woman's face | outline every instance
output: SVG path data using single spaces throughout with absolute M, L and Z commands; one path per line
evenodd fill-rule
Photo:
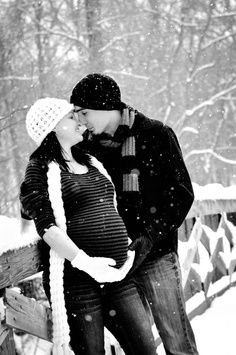
M 83 135 L 84 131 L 88 128 L 85 125 L 78 122 L 77 114 L 72 110 L 72 111 L 65 115 L 56 126 L 54 130 L 56 134 L 56 135 L 60 142 L 63 142 L 72 146 L 82 141 L 83 139 Z

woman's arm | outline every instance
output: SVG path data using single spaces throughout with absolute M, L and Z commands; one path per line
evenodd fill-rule
M 58 253 L 58 255 L 70 261 L 71 261 L 75 258 L 79 251 L 80 250 L 76 245 L 65 232 L 56 226 L 52 226 L 47 230 L 43 236 L 43 240 L 53 249 Z
M 24 219 L 28 217 L 29 219 L 33 219 L 34 221 L 37 232 L 41 238 L 42 238 L 46 230 L 51 226 L 56 224 L 55 218 L 53 212 L 50 200 L 49 199 L 47 178 L 47 174 L 48 168 L 47 164 L 41 161 L 37 160 L 30 160 L 27 166 L 25 174 L 24 180 L 21 185 L 20 190 L 20 197 L 21 207 L 22 211 L 21 214 Z

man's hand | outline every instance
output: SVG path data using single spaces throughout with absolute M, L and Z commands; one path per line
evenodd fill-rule
M 135 251 L 128 250 L 127 257 L 127 259 L 125 263 L 118 269 L 121 275 L 122 279 L 125 278 L 125 277 L 128 273 L 132 267 L 134 262 L 135 256 Z
M 152 240 L 146 237 L 142 236 L 140 236 L 140 237 L 134 240 L 129 246 L 129 250 L 134 251 L 135 251 L 135 257 L 133 265 L 129 273 L 130 274 L 134 272 L 143 262 L 144 261 L 151 250 L 154 244 Z

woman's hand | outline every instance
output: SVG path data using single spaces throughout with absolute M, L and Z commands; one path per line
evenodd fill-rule
M 135 253 L 134 251 L 128 251 L 128 256 L 126 262 L 119 269 L 113 268 L 116 264 L 115 260 L 110 258 L 100 257 L 91 257 L 86 254 L 83 250 L 79 250 L 76 256 L 71 262 L 72 266 L 77 268 L 82 271 L 86 272 L 88 274 L 98 282 L 101 283 L 107 283 L 116 282 L 120 281 L 125 278 L 125 277 L 131 268 L 133 264 Z
M 116 261 L 114 259 L 102 257 L 91 257 L 84 252 L 83 250 L 79 250 L 75 258 L 71 262 L 72 266 L 77 268 L 82 271 L 86 272 L 88 274 L 99 283 L 116 282 L 122 280 L 124 272 L 112 267 L 116 265 Z

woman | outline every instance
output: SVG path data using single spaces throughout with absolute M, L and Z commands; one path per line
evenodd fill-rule
M 30 109 L 26 118 L 26 125 L 29 135 L 39 146 L 30 157 L 21 189 L 21 201 L 24 212 L 34 219 L 37 231 L 46 243 L 43 281 L 45 290 L 52 304 L 54 352 L 58 355 L 64 348 L 63 354 L 70 353 L 68 345 L 69 341 L 75 354 L 97 355 L 104 354 L 104 325 L 114 334 L 127 354 L 156 354 L 150 323 L 133 281 L 127 274 L 133 263 L 134 255 L 128 255 L 128 236 L 122 220 L 118 214 L 114 202 L 114 188 L 103 166 L 94 158 L 84 153 L 74 145 L 82 141 L 86 127 L 78 123 L 73 107 L 67 101 L 53 98 L 45 98 L 37 101 Z M 62 284 L 63 264 L 64 266 L 64 275 Z M 67 324 L 67 314 L 70 333 Z

